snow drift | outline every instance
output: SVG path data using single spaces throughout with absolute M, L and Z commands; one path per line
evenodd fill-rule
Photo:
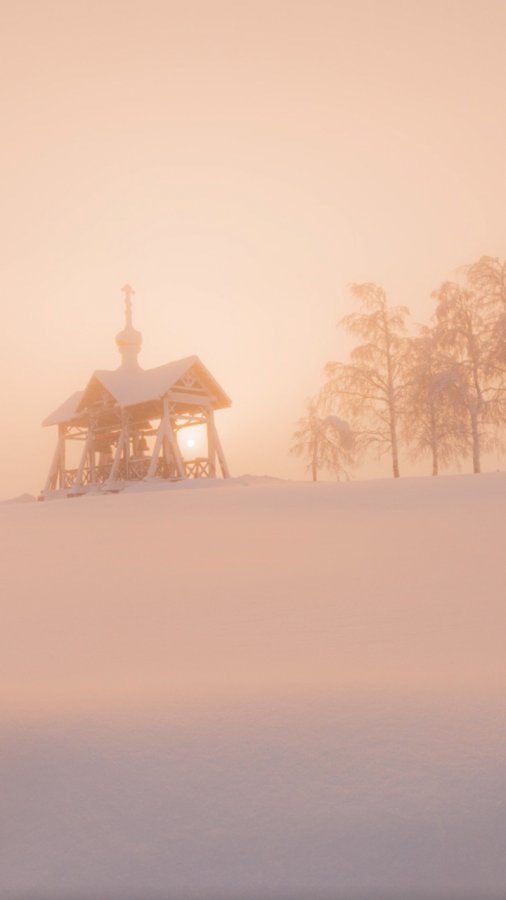
M 0 885 L 1 898 L 232 898 L 489 898 L 503 896 L 506 884 L 505 831 L 504 592 L 502 572 L 505 475 L 317 485 L 243 479 L 208 490 L 141 491 L 40 504 L 3 504 L 0 509 L 3 598 L 2 658 L 3 783 Z

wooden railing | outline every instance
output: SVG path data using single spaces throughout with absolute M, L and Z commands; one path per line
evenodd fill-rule
M 192 478 L 209 477 L 210 473 L 209 468 L 209 461 L 207 457 L 198 457 L 193 460 L 185 461 L 184 465 L 187 477 Z
M 76 483 L 78 468 L 65 470 L 64 485 L 66 489 L 77 487 L 87 487 L 93 484 L 100 486 L 106 483 L 111 474 L 112 463 L 104 465 L 97 465 L 94 469 L 94 479 L 90 467 L 85 467 L 82 472 L 81 483 L 77 486 Z M 151 461 L 149 457 L 129 460 L 127 473 L 124 460 L 120 460 L 115 481 L 143 481 L 147 476 Z M 206 477 L 208 473 L 208 466 L 203 465 L 208 461 L 198 459 L 184 464 L 188 477 Z M 164 459 L 160 458 L 157 462 L 155 476 L 172 480 L 179 480 L 179 476 L 169 473 Z

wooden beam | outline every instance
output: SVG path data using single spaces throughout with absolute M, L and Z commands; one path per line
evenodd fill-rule
M 66 437 L 66 428 L 65 424 L 61 424 L 58 426 L 59 438 L 59 452 L 58 475 L 59 488 L 63 488 L 65 480 L 66 460 L 66 447 L 65 443 Z
M 90 480 L 90 484 L 95 485 L 96 483 L 96 476 L 95 453 L 95 445 L 94 434 L 89 450 L 89 458 Z
M 151 459 L 146 479 L 150 479 L 154 478 L 156 472 L 156 468 L 165 432 L 165 428 L 163 418 L 161 419 L 151 457 Z
M 223 478 L 230 478 L 230 473 L 219 437 L 215 424 L 213 419 L 211 426 L 214 435 L 214 439 L 216 450 L 222 473 Z
M 125 440 L 126 435 L 125 430 L 125 424 L 120 433 L 110 474 L 104 485 L 106 489 L 112 485 L 116 479 L 117 474 Z
M 171 389 L 168 393 L 168 398 L 170 403 L 175 403 L 199 406 L 204 406 L 211 402 L 212 403 L 216 398 L 208 393 L 192 393 Z
M 169 415 L 169 409 L 168 398 L 164 396 L 164 413 L 162 423 L 164 427 L 165 436 L 172 451 L 180 479 L 186 478 L 186 472 L 183 460 L 181 454 Z
M 123 429 L 125 433 L 124 444 L 124 460 L 125 480 L 128 481 L 129 479 L 130 448 L 130 424 L 128 419 L 125 413 L 124 418 L 124 422 Z
M 82 453 L 74 484 L 74 488 L 82 487 L 82 482 L 84 470 L 86 462 L 89 457 L 90 446 L 92 446 L 93 438 L 93 433 L 91 429 L 89 429 L 88 433 Z
M 58 440 L 49 470 L 43 493 L 44 494 L 56 489 L 60 456 L 60 441 Z
M 178 421 L 173 421 L 173 427 L 176 432 L 184 428 L 202 425 L 205 425 L 207 421 L 207 411 L 203 411 L 201 415 L 179 416 L 176 414 L 174 418 Z M 184 421 L 180 420 L 184 419 Z
M 209 478 L 216 478 L 216 443 L 215 438 L 214 415 L 213 410 L 210 409 L 207 416 L 207 421 L 206 425 L 207 431 L 208 456 L 209 466 Z

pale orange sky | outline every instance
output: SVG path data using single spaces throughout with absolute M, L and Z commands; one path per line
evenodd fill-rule
M 318 0 L 283 2 L 174 2 L 2 0 L 0 33 L 2 318 L 1 409 L 3 432 L 0 497 L 42 488 L 55 435 L 39 421 L 76 389 L 82 388 L 95 368 L 114 368 L 120 361 L 113 340 L 122 323 L 121 286 L 128 280 L 135 288 L 134 321 L 145 337 L 141 360 L 145 368 L 196 352 L 233 399 L 233 408 L 218 415 L 218 425 L 233 474 L 251 473 L 302 478 L 302 463 L 286 454 L 306 397 L 319 388 L 323 363 L 344 354 L 349 343 L 334 325 L 351 307 L 346 285 L 370 279 L 383 284 L 393 302 L 407 304 L 418 321 L 431 315 L 430 291 L 462 264 L 487 253 L 504 257 L 505 161 L 506 6 L 505 2 L 325 2 Z

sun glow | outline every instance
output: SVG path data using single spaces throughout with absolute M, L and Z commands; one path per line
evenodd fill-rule
M 202 426 L 195 425 L 181 428 L 178 435 L 178 440 L 183 456 L 187 458 L 192 457 L 204 456 L 207 452 L 207 444 L 206 429 Z

